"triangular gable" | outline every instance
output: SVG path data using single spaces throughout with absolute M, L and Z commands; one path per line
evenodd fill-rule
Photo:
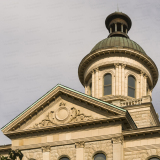
M 32 115 L 32 112 L 37 112 L 38 109 L 39 111 L 39 107 L 43 107 L 42 108 L 48 103 L 50 103 L 51 99 L 56 98 L 56 96 L 59 96 L 59 94 L 65 94 L 68 96 L 73 96 L 73 98 L 76 98 L 80 100 L 80 101 L 84 101 L 89 104 L 93 105 L 93 107 L 99 105 L 97 106 L 103 109 L 109 110 L 109 112 L 114 114 L 117 115 L 126 115 L 130 120 L 132 124 L 132 125 L 136 127 L 132 119 L 127 111 L 127 110 L 121 108 L 103 101 L 99 99 L 95 98 L 85 94 L 72 89 L 67 87 L 60 84 L 59 84 L 57 85 L 49 91 L 43 96 L 30 106 L 20 114 L 3 127 L 0 129 L 4 132 L 9 131 L 15 124 L 19 123 L 18 125 L 20 126 L 22 122 L 22 120 L 27 119 L 27 117 L 29 114 Z

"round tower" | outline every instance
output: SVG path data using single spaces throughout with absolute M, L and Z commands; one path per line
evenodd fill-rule
M 151 96 L 152 91 L 156 84 L 158 79 L 158 70 L 155 64 L 151 58 L 147 55 L 140 45 L 135 42 L 129 38 L 128 33 L 131 27 L 132 23 L 130 18 L 125 14 L 121 12 L 114 12 L 107 17 L 105 21 L 105 25 L 109 32 L 108 38 L 106 38 L 101 41 L 94 46 L 90 53 L 85 56 L 80 63 L 78 70 L 78 73 L 80 81 L 85 88 L 85 93 L 91 96 L 101 99 L 110 103 L 113 103 L 117 101 L 124 102 L 124 101 L 140 99 L 145 96 Z

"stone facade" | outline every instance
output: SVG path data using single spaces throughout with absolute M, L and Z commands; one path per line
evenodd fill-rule
M 43 160 L 43 155 L 41 147 L 40 149 L 25 150 L 22 151 L 22 152 L 24 156 L 23 159 L 26 160 L 32 160 L 30 159 L 35 160 L 33 159 L 38 160 Z
M 136 99 L 142 98 L 142 97 L 147 95 L 151 95 L 151 92 L 150 88 L 147 92 L 147 83 L 151 86 L 153 86 L 153 78 L 150 70 L 147 69 L 142 62 L 138 61 L 137 60 L 136 58 L 132 59 L 128 57 L 124 57 L 127 55 L 121 53 L 121 57 L 119 57 L 119 54 L 114 53 L 114 57 L 109 57 L 103 56 L 96 61 L 95 61 L 90 65 L 89 65 L 84 74 L 84 77 L 86 81 L 86 85 L 85 89 L 86 89 L 85 93 L 90 95 L 89 87 L 90 89 L 90 84 L 92 81 L 92 94 L 94 97 L 101 98 L 103 97 L 103 78 L 105 74 L 110 73 L 112 76 L 112 95 L 116 95 L 127 96 L 128 94 L 128 77 L 129 75 L 133 75 L 136 79 Z
M 100 141 L 85 143 L 84 154 L 84 160 L 89 160 L 93 159 L 93 156 L 97 153 L 101 152 L 106 154 L 107 156 L 107 160 L 112 160 L 113 158 L 113 148 L 112 141 L 110 140 L 102 140 L 104 141 Z
M 61 146 L 51 147 L 50 155 L 50 159 L 55 160 L 60 159 L 60 157 L 66 156 L 71 159 L 76 160 L 76 152 L 75 145 L 73 144 L 71 145 L 67 145 Z

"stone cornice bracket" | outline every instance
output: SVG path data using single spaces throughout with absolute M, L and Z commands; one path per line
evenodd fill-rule
M 75 145 L 76 148 L 84 148 L 85 146 L 85 142 L 83 141 L 81 142 L 76 142 Z
M 96 73 L 98 70 L 99 72 L 99 68 L 95 68 Z
M 42 149 L 42 152 L 50 152 L 51 148 L 51 146 L 44 146 L 40 149 Z
M 140 75 L 142 75 L 143 77 L 144 72 L 142 71 L 140 71 Z
M 91 72 L 92 75 L 95 71 L 94 68 Z
M 126 66 L 126 64 L 122 64 L 122 68 L 125 68 Z
M 121 137 L 116 137 L 112 138 L 112 143 L 114 144 L 119 143 L 123 144 L 124 139 L 121 135 Z
M 118 68 L 119 64 L 120 63 L 114 63 L 115 68 Z
M 147 80 L 148 77 L 146 73 L 144 73 L 144 78 L 146 78 Z

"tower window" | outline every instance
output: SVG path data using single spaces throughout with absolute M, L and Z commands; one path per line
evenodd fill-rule
M 128 96 L 135 98 L 135 79 L 131 74 L 128 78 Z
M 94 156 L 94 160 L 106 160 L 106 156 L 104 154 L 100 153 L 99 153 Z
M 112 30 L 112 33 L 115 32 L 115 24 L 112 24 L 111 26 Z
M 106 74 L 104 77 L 104 95 L 110 95 L 112 92 L 112 75 L 110 74 Z
M 121 23 L 117 23 L 117 31 L 121 31 Z

